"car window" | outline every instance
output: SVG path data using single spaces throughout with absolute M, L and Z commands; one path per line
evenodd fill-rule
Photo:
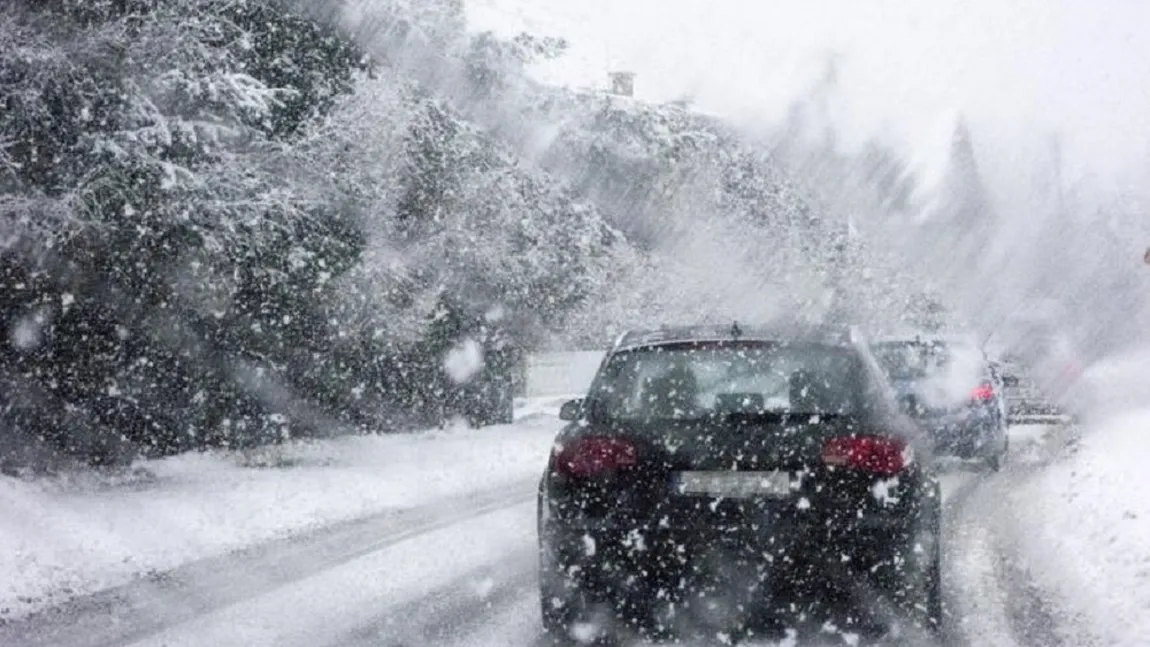
M 900 385 L 899 390 L 903 393 L 913 393 L 919 400 L 920 404 L 935 408 L 947 409 L 965 404 L 969 398 L 971 390 L 986 382 L 994 379 L 989 364 L 981 350 L 971 346 L 933 341 L 907 341 L 876 344 L 873 353 L 890 380 Z
M 977 348 L 960 345 L 931 341 L 927 342 L 908 341 L 875 344 L 872 351 L 880 365 L 890 379 L 914 379 L 929 378 L 953 369 L 957 365 L 968 367 L 977 365 L 983 373 L 987 372 L 989 364 Z
M 663 345 L 619 352 L 610 358 L 592 386 L 591 396 L 600 403 L 604 414 L 617 419 L 690 419 L 733 413 L 852 413 L 857 411 L 860 391 L 858 358 L 850 348 L 811 344 L 717 343 Z
M 879 344 L 874 347 L 873 352 L 880 365 L 892 380 L 912 380 L 928 378 L 945 370 L 951 361 L 951 351 L 946 345 L 937 343 L 900 342 Z

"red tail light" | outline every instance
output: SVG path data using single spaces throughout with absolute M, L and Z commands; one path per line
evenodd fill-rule
M 993 388 L 990 384 L 982 384 L 971 391 L 970 396 L 971 400 L 976 401 L 985 401 L 993 399 L 995 395 Z
M 557 448 L 557 454 L 555 458 L 555 468 L 560 474 L 577 477 L 588 477 L 635 465 L 637 461 L 635 445 L 624 439 L 600 436 L 590 436 L 573 440 L 570 444 Z
M 909 463 L 911 459 L 910 449 L 902 439 L 875 435 L 839 436 L 824 442 L 822 457 L 825 464 L 835 466 L 841 466 L 881 476 L 894 476 L 901 472 Z

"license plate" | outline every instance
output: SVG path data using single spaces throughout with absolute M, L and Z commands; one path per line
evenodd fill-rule
M 791 493 L 793 488 L 790 474 L 782 471 L 691 471 L 679 473 L 674 487 L 679 494 L 690 496 L 703 496 L 729 498 L 783 497 Z

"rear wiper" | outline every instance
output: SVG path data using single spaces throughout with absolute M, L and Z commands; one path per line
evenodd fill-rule
M 765 410 L 763 411 L 736 411 L 724 413 L 723 417 L 727 422 L 738 423 L 773 423 L 782 422 L 788 418 L 788 412 L 773 410 Z
M 787 412 L 788 417 L 792 419 L 803 418 L 809 419 L 813 418 L 817 418 L 821 420 L 839 420 L 851 416 L 852 414 L 840 412 Z

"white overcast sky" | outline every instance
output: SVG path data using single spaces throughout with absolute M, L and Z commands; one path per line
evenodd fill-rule
M 761 125 L 777 123 L 791 99 L 820 75 L 829 54 L 838 54 L 841 93 L 835 119 L 849 142 L 880 132 L 925 157 L 945 139 L 937 136 L 957 111 L 966 115 L 974 129 L 982 161 L 999 184 L 1016 180 L 1031 151 L 1043 146 L 1049 132 L 1061 133 L 1071 181 L 1089 169 L 1107 189 L 1146 182 L 1150 162 L 1150 0 L 529 0 L 467 0 L 472 28 L 511 33 L 521 31 L 565 37 L 573 44 L 568 55 L 537 70 L 546 80 L 578 86 L 604 86 L 607 69 L 629 69 L 637 73 L 637 95 L 657 101 L 692 94 L 700 108 Z

